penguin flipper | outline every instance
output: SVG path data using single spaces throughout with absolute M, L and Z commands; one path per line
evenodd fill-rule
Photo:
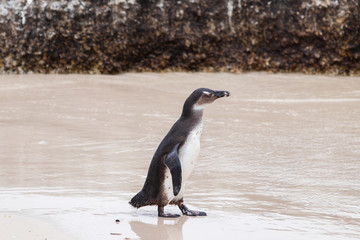
M 174 196 L 178 196 L 176 195 L 180 192 L 182 180 L 182 173 L 180 160 L 178 154 L 178 148 L 179 144 L 177 144 L 173 149 L 173 150 L 166 155 L 164 161 L 166 165 L 170 170 L 172 176 L 173 192 Z

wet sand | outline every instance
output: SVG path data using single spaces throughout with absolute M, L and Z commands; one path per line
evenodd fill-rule
M 52 225 L 42 220 L 32 217 L 33 218 L 28 217 L 13 215 L 0 215 L 0 239 L 8 240 L 12 239 L 37 240 L 51 239 L 52 240 L 69 240 L 72 238 L 67 237 L 64 233 Z
M 258 73 L 238 74 L 212 73 L 152 73 L 140 74 L 131 73 L 114 76 L 98 75 L 0 75 L 0 213 L 7 216 L 15 215 L 41 219 L 73 239 L 233 239 L 360 239 L 360 78 Z M 198 86 L 230 91 L 231 97 L 217 101 L 205 109 L 201 153 L 186 188 L 185 201 L 191 208 L 208 212 L 208 217 L 183 217 L 173 220 L 157 218 L 156 207 L 132 208 L 127 202 L 142 187 L 152 155 L 165 134 L 180 115 L 183 101 Z M 167 212 L 180 213 L 175 206 L 165 208 Z

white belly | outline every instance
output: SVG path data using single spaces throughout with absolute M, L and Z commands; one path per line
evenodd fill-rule
M 182 180 L 180 192 L 177 196 L 174 196 L 173 192 L 172 179 L 170 171 L 168 168 L 166 168 L 165 175 L 164 187 L 166 195 L 168 199 L 168 202 L 179 200 L 183 197 L 184 192 L 185 188 L 185 183 L 192 171 L 195 162 L 198 157 L 200 149 L 200 138 L 202 130 L 203 125 L 202 122 L 194 128 L 189 135 L 184 144 L 181 148 L 178 155 L 180 160 L 182 172 Z

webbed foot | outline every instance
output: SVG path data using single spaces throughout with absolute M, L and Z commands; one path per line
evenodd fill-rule
M 208 215 L 204 212 L 191 210 L 187 208 L 184 204 L 182 204 L 178 205 L 178 206 L 183 214 L 183 215 L 192 216 L 206 216 Z
M 170 218 L 176 218 L 181 217 L 179 216 L 181 215 L 177 214 L 164 213 L 164 207 L 158 206 L 158 215 L 159 217 Z

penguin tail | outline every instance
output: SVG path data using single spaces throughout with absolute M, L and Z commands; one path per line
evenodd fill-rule
M 146 205 L 148 205 L 147 202 L 147 198 L 146 194 L 142 191 L 141 191 L 133 197 L 129 202 L 129 204 L 133 206 L 134 207 L 138 208 L 142 207 Z

